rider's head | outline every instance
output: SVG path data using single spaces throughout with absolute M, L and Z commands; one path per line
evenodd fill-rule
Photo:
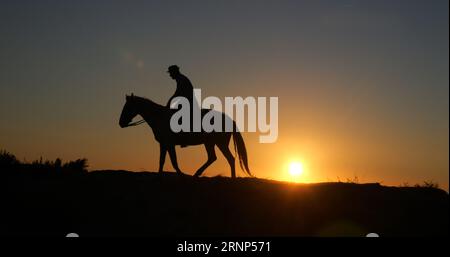
M 172 79 L 174 79 L 180 75 L 179 67 L 176 65 L 171 65 L 170 67 L 169 65 L 168 71 L 167 71 Z

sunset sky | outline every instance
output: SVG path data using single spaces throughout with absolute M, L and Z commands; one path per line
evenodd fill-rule
M 13 153 L 22 160 L 62 158 L 68 160 L 84 157 L 89 160 L 90 169 L 116 169 L 157 171 L 160 148 L 148 126 L 121 129 L 117 122 L 127 94 L 132 93 L 164 104 L 175 91 L 176 85 L 166 72 L 168 65 L 177 64 L 204 96 L 279 96 L 279 138 L 275 144 L 259 144 L 259 133 L 244 133 L 251 171 L 258 177 L 285 180 L 291 180 L 288 168 L 292 162 L 302 163 L 304 172 L 296 179 L 300 182 L 326 182 L 358 178 L 359 182 L 380 182 L 387 185 L 413 184 L 432 180 L 448 191 L 449 169 L 449 0 L 305 1 L 92 1 L 2 1 L 0 8 L 0 148 Z M 180 168 L 191 175 L 207 159 L 203 146 L 177 149 Z M 224 158 L 218 151 L 218 161 L 203 173 L 210 176 L 231 174 Z M 173 170 L 168 161 L 165 170 Z

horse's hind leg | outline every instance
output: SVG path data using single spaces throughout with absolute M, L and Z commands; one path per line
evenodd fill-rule
M 236 177 L 235 168 L 235 158 L 229 149 L 228 145 L 229 143 L 229 139 L 224 142 L 217 144 L 218 147 L 224 155 L 228 162 L 231 168 L 231 177 L 234 178 Z
M 178 166 L 177 159 L 176 155 L 175 146 L 170 146 L 169 145 L 168 150 L 172 165 L 176 171 L 178 173 L 176 174 L 182 175 L 184 174 L 179 168 Z
M 205 144 L 205 147 L 208 155 L 208 159 L 205 164 L 200 167 L 193 176 L 198 177 L 204 172 L 204 170 L 209 166 L 217 159 L 214 148 L 214 144 Z

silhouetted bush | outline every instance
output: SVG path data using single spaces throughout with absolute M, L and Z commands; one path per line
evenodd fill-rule
M 440 188 L 438 183 L 436 183 L 432 181 L 424 181 L 423 184 L 416 184 L 415 187 L 426 188 L 431 188 L 438 189 Z
M 6 151 L 0 151 L 0 167 L 2 170 L 13 171 L 21 170 L 22 171 L 31 171 L 60 172 L 65 172 L 76 173 L 87 172 L 87 159 L 78 159 L 74 161 L 70 161 L 65 163 L 64 164 L 60 158 L 58 158 L 54 161 L 45 160 L 45 162 L 42 157 L 38 160 L 35 160 L 30 163 L 25 162 L 21 162 L 12 154 Z
M 14 155 L 6 151 L 2 150 L 1 152 L 0 150 L 0 168 L 5 169 L 13 168 L 19 166 L 20 164 L 20 163 Z
M 78 159 L 74 161 L 70 161 L 64 164 L 62 167 L 63 170 L 76 171 L 84 172 L 87 171 L 87 167 L 88 167 L 87 163 L 87 159 Z

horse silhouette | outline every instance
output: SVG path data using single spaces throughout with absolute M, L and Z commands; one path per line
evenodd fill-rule
M 236 178 L 235 163 L 235 158 L 228 147 L 231 137 L 233 137 L 235 151 L 239 159 L 240 166 L 250 177 L 252 175 L 248 167 L 247 151 L 241 134 L 237 129 L 236 123 L 233 120 L 233 132 L 225 132 L 224 127 L 221 132 L 206 132 L 203 130 L 200 132 L 173 132 L 170 126 L 170 120 L 172 116 L 177 110 L 171 109 L 165 106 L 160 105 L 146 98 L 131 95 L 126 97 L 126 102 L 124 106 L 120 117 L 119 124 L 122 128 L 131 126 L 130 122 L 139 114 L 153 131 L 155 139 L 159 142 L 160 146 L 159 172 L 163 172 L 166 154 L 168 152 L 173 166 L 177 174 L 183 175 L 184 173 L 179 169 L 175 149 L 175 145 L 197 145 L 204 144 L 209 159 L 195 172 L 194 176 L 197 177 L 201 175 L 207 167 L 211 165 L 216 159 L 215 146 L 219 148 L 230 165 L 232 178 Z M 202 115 L 215 110 L 202 109 Z M 229 117 L 223 113 L 221 114 L 223 121 Z

